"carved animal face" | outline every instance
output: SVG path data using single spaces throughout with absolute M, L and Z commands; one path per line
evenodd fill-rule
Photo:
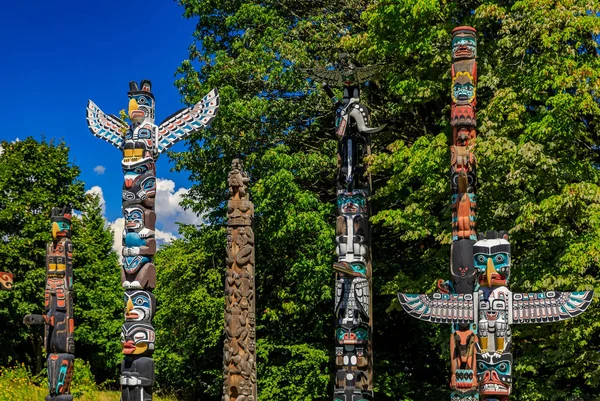
M 124 176 L 124 189 L 127 190 L 133 188 L 137 180 L 141 178 L 140 176 L 144 175 L 149 172 L 153 175 L 157 174 L 156 173 L 155 168 L 155 164 L 153 159 L 149 158 L 130 163 L 122 163 L 122 168 Z
M 474 245 L 473 250 L 475 267 L 479 274 L 479 283 L 489 287 L 498 286 L 506 286 L 509 280 L 511 259 L 510 252 L 510 244 L 507 239 L 485 239 L 477 241 Z
M 154 296 L 151 292 L 140 290 L 130 290 L 124 292 L 125 310 L 125 317 L 126 321 L 150 322 L 154 314 L 156 301 Z
M 149 119 L 149 122 L 154 122 L 154 115 L 155 103 L 153 95 L 149 92 L 143 90 L 139 91 L 129 92 L 128 96 L 129 98 L 129 104 L 128 113 L 129 117 L 134 124 L 139 123 L 145 119 Z
M 510 395 L 512 387 L 512 354 L 508 353 L 499 354 L 495 353 L 487 354 L 482 354 L 478 353 L 476 358 L 477 360 L 477 372 L 479 380 L 480 392 L 481 395 Z
M 52 235 L 53 239 L 64 237 L 68 238 L 71 237 L 71 209 L 68 207 L 61 209 L 57 208 L 53 208 L 51 218 Z

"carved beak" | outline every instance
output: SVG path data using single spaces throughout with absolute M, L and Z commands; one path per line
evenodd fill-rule
M 53 239 L 56 239 L 57 237 L 57 233 L 61 231 L 59 227 L 58 223 L 54 222 L 52 224 L 52 235 Z
M 143 111 L 139 109 L 139 106 L 137 102 L 133 97 L 129 102 L 129 116 L 131 120 L 135 120 L 134 119 L 139 117 L 143 117 L 144 113 Z
M 486 272 L 488 287 L 492 287 L 492 280 L 493 280 L 492 276 L 496 273 L 493 262 L 491 258 L 488 258 Z

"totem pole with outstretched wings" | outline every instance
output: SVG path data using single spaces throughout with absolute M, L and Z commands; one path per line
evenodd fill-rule
M 193 107 L 182 109 L 165 120 L 158 127 L 155 123 L 155 100 L 151 90 L 151 81 L 142 80 L 140 86 L 135 82 L 130 82 L 128 114 L 131 124 L 127 124 L 114 115 L 106 115 L 90 100 L 87 107 L 87 122 L 92 134 L 108 142 L 123 152 L 122 167 L 124 178 L 122 197 L 124 221 L 121 282 L 125 291 L 124 298 L 125 322 L 122 327 L 121 341 L 125 357 L 122 363 L 120 380 L 122 393 L 121 401 L 151 401 L 154 381 L 154 361 L 151 357 L 154 351 L 155 333 L 152 322 L 156 306 L 155 297 L 152 292 L 156 285 L 156 269 L 153 263 L 153 257 L 156 252 L 155 223 L 156 170 L 155 163 L 161 153 L 177 142 L 196 130 L 208 127 L 216 115 L 219 105 L 219 93 L 215 88 Z

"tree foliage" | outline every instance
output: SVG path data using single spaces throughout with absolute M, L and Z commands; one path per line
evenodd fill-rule
M 478 29 L 478 92 L 479 230 L 509 229 L 513 248 L 512 291 L 600 289 L 597 276 L 600 246 L 598 168 L 598 86 L 600 82 L 597 36 L 600 30 L 598 1 L 539 1 L 444 2 L 436 0 L 354 1 L 330 0 L 179 0 L 186 17 L 199 20 L 188 60 L 181 65 L 177 84 L 188 104 L 198 100 L 213 87 L 219 87 L 223 101 L 213 128 L 198 132 L 190 141 L 190 151 L 174 155 L 179 169 L 187 171 L 194 183 L 185 204 L 206 215 L 212 225 L 223 225 L 226 171 L 232 157 L 243 156 L 253 178 L 251 190 L 256 204 L 259 363 L 260 399 L 320 400 L 330 398 L 332 361 L 332 278 L 336 138 L 333 129 L 333 110 L 319 83 L 305 80 L 300 68 L 333 65 L 341 52 L 348 52 L 361 64 L 385 64 L 384 74 L 364 90 L 363 98 L 373 112 L 375 126 L 387 122 L 388 130 L 375 136 L 371 170 L 374 178 L 373 239 L 375 306 L 375 370 L 377 399 L 431 400 L 448 393 L 448 328 L 425 325 L 400 313 L 393 295 L 398 291 L 432 291 L 437 278 L 449 277 L 450 207 L 448 178 L 449 158 L 450 31 L 457 25 L 471 25 Z M 576 396 L 597 400 L 599 381 L 599 315 L 595 301 L 586 314 L 562 324 L 514 327 L 515 395 L 516 400 L 558 400 Z M 203 228 L 216 236 L 211 244 L 225 243 L 223 230 Z M 212 336 L 201 352 L 222 346 Z M 296 365 L 311 366 L 299 375 L 285 369 Z M 207 270 L 211 261 L 205 258 L 198 268 Z M 201 255 L 205 248 L 186 250 Z
M 2 142 L 0 160 L 0 270 L 14 273 L 14 292 L 0 292 L 0 336 L 3 345 L 0 351 L 0 365 L 18 362 L 27 362 L 37 374 L 45 361 L 42 356 L 43 330 L 39 327 L 27 328 L 23 323 L 23 317 L 30 313 L 44 313 L 45 266 L 46 244 L 51 241 L 50 216 L 52 208 L 70 205 L 81 212 L 81 216 L 73 215 L 74 273 L 74 299 L 76 323 L 75 335 L 77 356 L 89 361 L 92 369 L 99 380 L 114 378 L 116 371 L 120 314 L 123 310 L 116 254 L 112 250 L 112 234 L 105 224 L 97 197 L 86 197 L 83 184 L 78 178 L 79 168 L 69 161 L 69 148 L 63 143 L 36 141 L 32 138 L 12 143 Z

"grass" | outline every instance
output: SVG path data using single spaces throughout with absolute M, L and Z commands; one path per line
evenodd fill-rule
M 0 401 L 44 401 L 48 391 L 45 382 L 45 378 L 33 377 L 23 364 L 12 368 L 0 368 Z M 86 365 L 78 363 L 76 359 L 76 368 L 79 367 L 84 377 L 76 374 L 73 381 L 71 391 L 76 401 L 120 401 L 120 392 L 116 391 L 101 391 L 96 388 L 94 383 L 86 376 L 91 376 L 89 369 Z M 173 397 L 161 397 L 154 395 L 153 401 L 178 401 Z

